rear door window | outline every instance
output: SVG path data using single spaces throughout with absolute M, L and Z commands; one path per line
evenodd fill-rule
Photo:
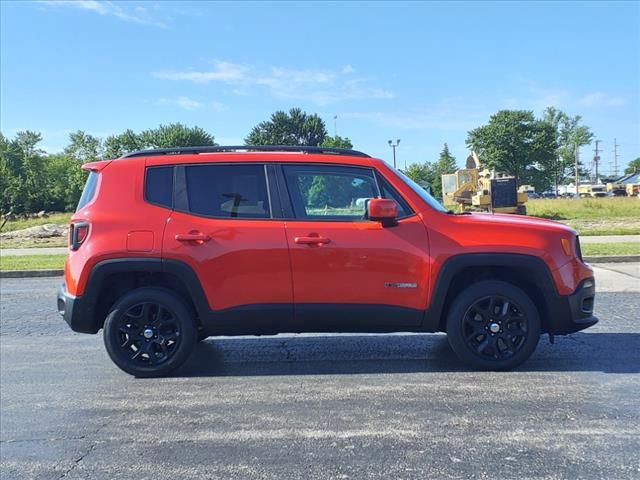
M 230 165 L 222 164 L 220 165 L 194 165 L 185 167 L 185 180 L 187 189 L 188 211 L 195 214 L 210 217 L 221 218 L 258 219 L 271 217 L 269 198 L 264 165 L 258 164 Z

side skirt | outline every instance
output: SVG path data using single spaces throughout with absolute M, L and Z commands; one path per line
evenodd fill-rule
M 425 330 L 424 325 L 432 325 L 434 322 L 425 322 L 426 311 L 386 305 L 352 304 L 306 304 L 298 305 L 284 304 L 256 304 L 241 306 L 223 310 L 210 311 L 203 325 L 208 335 L 268 335 L 280 333 L 343 332 L 377 333 L 394 332 L 427 332 L 436 330 Z

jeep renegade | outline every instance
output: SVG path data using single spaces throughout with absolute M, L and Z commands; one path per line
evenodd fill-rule
M 193 147 L 135 152 L 115 160 L 91 162 L 82 167 L 90 172 L 80 202 L 71 220 L 64 280 L 57 297 L 58 310 L 74 331 L 94 334 L 103 329 L 106 349 L 113 362 L 125 372 L 142 377 L 166 375 L 185 361 L 199 339 L 219 335 L 266 335 L 288 332 L 445 332 L 455 353 L 473 369 L 508 370 L 524 362 L 534 352 L 541 334 L 564 335 L 595 325 L 593 270 L 583 262 L 577 232 L 559 223 L 527 217 L 485 213 L 455 214 L 445 209 L 421 187 L 383 161 L 357 151 L 315 147 Z

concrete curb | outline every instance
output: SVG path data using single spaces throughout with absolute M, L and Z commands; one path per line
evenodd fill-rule
M 17 270 L 13 271 L 9 270 L 0 270 L 0 278 L 16 278 L 39 277 L 50 277 L 63 276 L 65 270 L 59 269 L 54 270 Z
M 50 277 L 63 276 L 64 272 L 63 270 L 59 269 L 57 270 L 30 270 L 16 271 L 0 270 L 0 278 L 16 278 L 39 277 Z M 586 263 L 623 263 L 640 262 L 640 255 L 627 255 L 623 256 L 587 256 L 583 258 Z

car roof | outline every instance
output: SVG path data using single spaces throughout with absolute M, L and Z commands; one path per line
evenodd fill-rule
M 202 146 L 144 150 L 128 153 L 121 158 L 145 157 L 169 155 L 192 154 L 217 153 L 244 152 L 280 152 L 305 153 L 326 154 L 352 156 L 370 158 L 370 156 L 357 150 L 328 147 L 314 146 L 278 146 L 269 145 L 265 146 Z
M 366 166 L 371 166 L 373 158 L 364 153 L 354 150 L 320 147 L 292 146 L 214 146 L 210 147 L 187 147 L 137 151 L 122 157 L 116 161 L 128 160 L 126 161 L 144 160 L 145 164 L 149 166 L 159 165 L 199 163 L 238 162 L 325 163 L 335 163 Z

